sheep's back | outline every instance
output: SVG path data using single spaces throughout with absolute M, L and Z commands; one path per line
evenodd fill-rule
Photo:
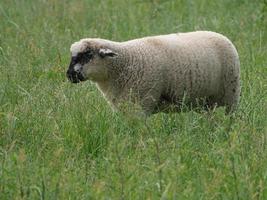
M 179 96 L 183 95 L 185 90 L 193 97 L 198 97 L 210 95 L 216 95 L 221 90 L 222 84 L 222 72 L 223 64 L 222 51 L 232 51 L 231 47 L 223 49 L 222 46 L 229 46 L 229 41 L 223 36 L 219 34 L 205 31 L 201 32 L 182 33 L 174 34 L 150 37 L 129 41 L 127 45 L 131 46 L 132 49 L 137 48 L 139 53 L 142 54 L 142 62 L 144 68 L 150 68 L 148 69 L 143 69 L 150 72 L 147 74 L 151 75 L 151 71 L 159 75 L 158 79 L 162 78 L 167 81 L 165 90 L 176 90 L 171 92 Z M 143 61 L 145 57 L 147 61 Z

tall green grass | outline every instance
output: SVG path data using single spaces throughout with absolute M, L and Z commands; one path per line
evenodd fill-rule
M 130 1 L 118 0 L 79 0 L 75 1 L 63 0 L 0 0 L 0 199 L 162 199 L 267 199 L 267 1 L 235 0 L 134 0 Z M 201 114 L 191 111 L 173 114 L 157 114 L 144 121 L 128 114 L 113 113 L 93 84 L 89 82 L 73 85 L 66 80 L 65 74 L 69 60 L 69 47 L 73 42 L 85 37 L 98 37 L 121 41 L 143 36 L 179 32 L 193 31 L 196 30 L 209 30 L 219 32 L 229 37 L 237 47 L 241 61 L 242 95 L 239 109 L 233 118 L 224 115 L 223 109 L 217 109 L 213 114 L 205 113 Z

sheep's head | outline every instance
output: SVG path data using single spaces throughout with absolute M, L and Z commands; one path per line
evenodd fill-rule
M 82 81 L 89 80 L 96 81 L 105 81 L 108 77 L 108 67 L 110 60 L 117 56 L 117 53 L 106 46 L 104 40 L 96 39 L 83 39 L 79 41 L 72 44 L 70 51 L 71 51 L 71 61 L 67 72 L 67 76 L 69 80 L 73 83 L 78 83 Z

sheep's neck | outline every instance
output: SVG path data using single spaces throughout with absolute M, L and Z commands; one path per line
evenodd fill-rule
M 144 54 L 144 50 L 138 46 L 128 46 L 128 47 L 117 45 L 115 50 L 121 55 L 120 59 L 113 62 L 110 67 L 112 69 L 109 73 L 109 78 L 107 81 L 97 82 L 97 86 L 107 100 L 114 105 L 118 103 L 119 100 L 126 99 L 128 94 L 131 89 L 138 87 L 137 81 L 141 81 L 139 80 L 142 79 L 142 71 L 140 68 L 146 61 L 148 58 Z

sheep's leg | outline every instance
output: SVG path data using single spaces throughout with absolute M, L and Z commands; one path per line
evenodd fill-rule
M 157 109 L 156 109 L 158 102 L 158 98 L 153 97 L 155 96 L 150 96 L 148 97 L 147 97 L 140 102 L 142 103 L 140 103 L 144 113 L 146 113 L 144 114 L 148 116 L 150 115 L 157 112 Z
M 239 72 L 239 68 L 236 68 L 231 70 L 231 74 L 227 76 L 227 74 L 224 78 L 224 95 L 222 99 L 222 103 L 225 107 L 226 105 L 226 113 L 229 114 L 236 110 L 237 108 L 240 96 L 240 87 Z M 233 72 L 237 71 L 236 72 L 236 73 Z
M 159 92 L 152 90 L 151 90 L 147 92 L 143 92 L 139 93 L 139 100 L 138 100 L 140 107 L 141 105 L 142 111 L 146 114 L 144 115 L 148 116 L 154 113 L 158 112 L 157 109 L 158 101 L 159 103 L 160 94 L 157 93 Z
M 237 106 L 239 101 L 240 89 L 238 85 L 238 84 L 235 86 L 233 86 L 229 88 L 225 91 L 225 97 L 224 95 L 222 102 L 223 100 L 223 102 L 226 107 L 226 112 L 227 114 L 231 113 L 236 110 Z
M 131 90 L 129 93 L 121 95 L 120 102 L 116 102 L 116 108 L 117 106 L 119 110 L 124 113 L 131 113 L 132 115 L 143 116 L 148 116 L 154 113 L 156 109 L 155 109 L 158 102 L 158 95 L 152 94 L 152 92 L 143 92 L 145 91 L 140 92 L 140 89 L 137 93 L 135 90 Z

